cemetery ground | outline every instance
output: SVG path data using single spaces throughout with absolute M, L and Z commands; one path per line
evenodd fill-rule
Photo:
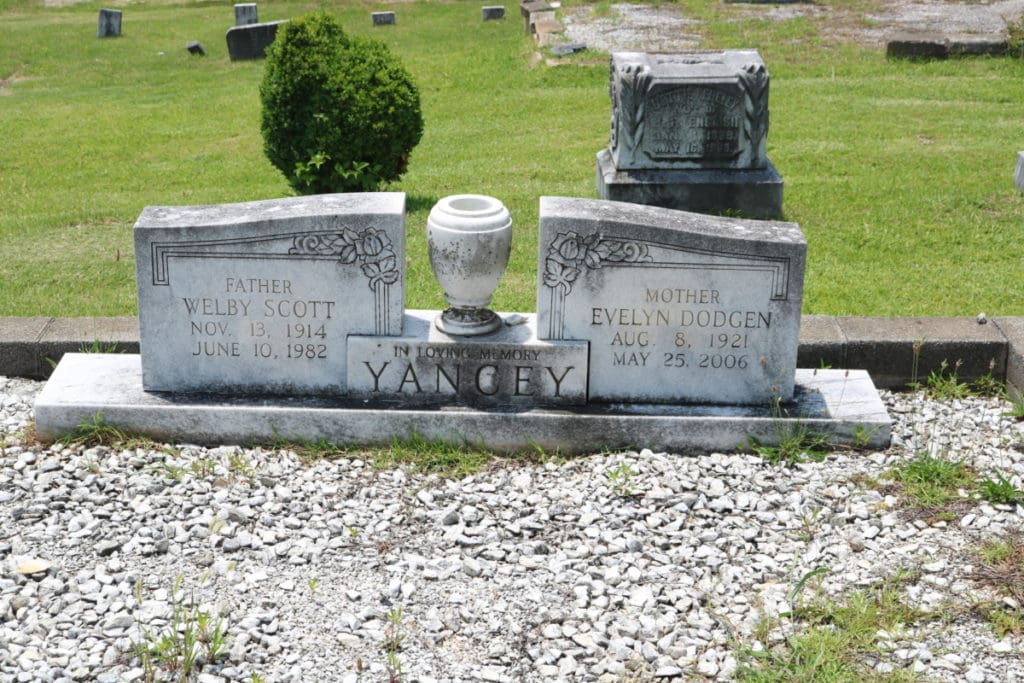
M 813 13 L 784 15 L 770 8 L 693 1 L 679 6 L 695 22 L 679 36 L 687 48 L 695 35 L 703 48 L 757 47 L 773 75 L 768 153 L 785 180 L 784 217 L 800 224 L 810 243 L 804 312 L 843 315 L 1012 315 L 1024 312 L 1024 289 L 1017 287 L 1024 244 L 1019 238 L 1024 206 L 1011 184 L 1013 161 L 1019 146 L 1019 104 L 1024 94 L 1024 60 L 983 58 L 927 62 L 888 61 L 878 42 L 856 43 L 877 26 L 886 3 L 839 0 Z M 4 140 L 0 192 L 3 197 L 0 315 L 110 316 L 135 314 L 130 230 L 143 205 L 208 204 L 287 196 L 287 185 L 262 154 L 257 90 L 263 63 L 228 61 L 223 32 L 234 22 L 230 5 L 153 2 L 129 9 L 121 38 L 95 40 L 96 3 L 51 7 L 23 0 L 0 1 L 0 136 Z M 372 27 L 373 2 L 330 6 L 350 32 L 378 36 L 399 55 L 421 89 L 426 127 L 405 177 L 390 188 L 409 194 L 409 308 L 438 308 L 442 300 L 428 269 L 423 227 L 429 207 L 443 195 L 472 191 L 498 197 L 510 208 L 516 227 L 512 263 L 494 302 L 498 310 L 532 309 L 538 196 L 594 196 L 594 154 L 608 143 L 607 55 L 591 50 L 551 68 L 530 58 L 536 48 L 512 12 L 503 22 L 481 22 L 478 4 L 421 2 L 387 5 L 399 14 L 395 26 Z M 305 11 L 305 4 L 281 2 L 261 8 L 262 21 L 281 20 Z M 193 39 L 204 43 L 208 57 L 190 56 L 184 46 Z
M 951 366 L 929 377 L 919 391 L 884 396 L 895 422 L 893 447 L 883 452 L 823 449 L 821 438 L 796 427 L 773 449 L 748 442 L 746 453 L 672 454 L 641 450 L 570 459 L 538 451 L 500 460 L 470 447 L 401 442 L 381 451 L 339 450 L 324 442 L 213 447 L 151 442 L 110 428 L 99 416 L 56 445 L 37 443 L 30 423 L 38 382 L 0 378 L 0 558 L 0 677 L 12 680 L 194 680 L 199 681 L 322 680 L 925 680 L 1012 681 L 1024 679 L 1023 399 L 1009 400 L 997 382 L 962 383 Z M 993 160 L 1017 148 L 1020 62 L 1001 58 L 925 64 L 886 63 L 874 47 L 843 42 L 813 14 L 765 21 L 752 9 L 689 2 L 704 45 L 760 48 L 775 78 L 770 152 L 788 181 L 786 218 L 802 223 L 812 245 L 806 295 L 809 312 L 892 314 L 1019 314 L 1020 201 Z M 0 105 L 4 105 L 4 195 L 15 207 L 2 218 L 4 315 L 132 314 L 130 226 L 141 204 L 238 201 L 286 194 L 258 151 L 256 97 L 260 65 L 229 65 L 219 45 L 230 5 L 130 5 L 121 39 L 73 41 L 95 4 L 50 8 L 0 0 Z M 398 4 L 399 23 L 381 34 L 405 60 L 424 91 L 428 130 L 408 176 L 394 188 L 410 193 L 410 306 L 439 306 L 418 227 L 434 200 L 450 192 L 481 191 L 503 197 L 518 220 L 517 256 L 497 307 L 530 309 L 539 194 L 589 195 L 594 151 L 606 142 L 605 56 L 583 53 L 560 67 L 539 66 L 516 21 L 481 26 L 475 4 Z M 367 6 L 338 8 L 354 31 L 369 31 Z M 197 38 L 213 48 L 206 60 L 182 56 L 184 42 Z M 300 5 L 264 7 L 263 20 L 288 17 Z

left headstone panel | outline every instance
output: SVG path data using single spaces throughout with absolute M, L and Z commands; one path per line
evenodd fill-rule
M 146 391 L 219 393 L 223 394 L 340 395 L 347 392 L 346 347 L 348 334 L 401 335 L 404 306 L 404 193 L 346 193 L 210 206 L 146 207 L 134 227 L 143 383 Z
M 103 9 L 99 10 L 97 37 L 101 38 L 108 37 L 117 37 L 121 35 L 122 18 L 122 14 L 121 10 Z

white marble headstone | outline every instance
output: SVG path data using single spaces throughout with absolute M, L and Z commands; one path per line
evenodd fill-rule
M 717 217 L 619 202 L 545 197 L 540 201 L 540 220 L 538 298 L 538 337 L 550 340 L 588 340 L 590 347 L 588 398 L 592 402 L 766 404 L 777 398 L 787 402 L 793 397 L 800 322 L 806 242 L 797 224 Z
M 134 228 L 143 380 L 145 390 L 242 394 L 343 394 L 346 390 L 346 347 L 348 334 L 400 335 L 404 305 L 404 193 L 349 193 L 208 206 L 151 206 L 143 210 Z

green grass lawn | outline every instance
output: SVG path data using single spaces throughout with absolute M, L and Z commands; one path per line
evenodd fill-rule
M 751 8 L 705 0 L 686 0 L 691 14 L 703 18 L 708 46 L 759 48 L 772 74 L 770 156 L 785 180 L 785 218 L 799 223 L 810 241 L 804 309 L 807 313 L 876 315 L 1024 315 L 1024 201 L 1012 186 L 1015 152 L 1023 148 L 1024 61 L 1008 59 L 972 59 L 933 63 L 888 62 L 881 51 L 822 40 L 819 25 L 805 18 L 772 23 L 751 16 Z M 130 315 L 136 313 L 131 226 L 145 205 L 221 203 L 287 196 L 290 188 L 263 155 L 259 126 L 260 62 L 229 62 L 223 33 L 234 23 L 232 2 L 150 2 L 125 6 L 122 38 L 96 39 L 97 3 L 45 8 L 39 0 L 0 0 L 0 82 L 14 76 L 0 91 L 0 315 Z M 424 227 L 431 204 L 447 194 L 471 192 L 495 195 L 510 207 L 516 226 L 512 263 L 493 303 L 502 310 L 535 310 L 537 201 L 543 195 L 594 197 L 594 154 L 607 144 L 610 109 L 605 56 L 587 52 L 569 67 L 529 66 L 533 48 L 512 3 L 506 21 L 481 23 L 480 2 L 417 2 L 386 5 L 398 13 L 396 26 L 372 28 L 369 13 L 386 6 L 374 3 L 323 3 L 351 31 L 385 39 L 417 81 L 423 102 L 425 131 L 404 178 L 387 189 L 408 193 L 408 307 L 441 308 L 443 301 L 426 259 Z M 307 3 L 263 1 L 259 7 L 261 21 L 286 19 L 318 6 Z M 188 40 L 201 40 L 209 56 L 192 58 L 184 49 Z

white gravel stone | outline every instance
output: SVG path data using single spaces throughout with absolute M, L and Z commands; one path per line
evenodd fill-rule
M 233 683 L 252 680 L 387 680 L 386 641 L 397 636 L 403 676 L 420 681 L 676 680 L 733 678 L 742 658 L 732 643 L 780 648 L 794 628 L 788 594 L 801 577 L 822 566 L 830 570 L 805 584 L 799 600 L 842 596 L 917 568 L 921 579 L 899 585 L 909 606 L 930 611 L 1002 598 L 973 580 L 972 549 L 987 539 L 1024 525 L 1024 508 L 981 504 L 948 525 L 905 513 L 897 493 L 871 485 L 899 464 L 929 450 L 965 461 L 982 476 L 1024 477 L 1024 425 L 1004 417 L 1005 404 L 982 398 L 940 403 L 914 395 L 887 395 L 899 446 L 880 453 L 836 452 L 820 463 L 776 467 L 751 454 L 608 453 L 557 463 L 495 467 L 455 482 L 400 469 L 376 472 L 354 457 L 303 463 L 293 451 L 155 444 L 138 447 L 41 446 L 21 439 L 39 383 L 0 378 L 0 663 L 0 680 L 65 681 L 142 680 L 132 644 L 167 627 L 177 609 L 199 610 L 222 619 L 229 639 L 219 660 L 200 664 L 196 681 Z M 907 668 L 929 681 L 1024 681 L 1022 637 L 995 639 L 984 621 L 967 618 L 924 620 L 897 631 L 876 634 L 878 674 Z M 609 472 L 626 464 L 635 494 L 624 498 L 609 487 Z M 765 615 L 779 623 L 763 645 L 752 638 Z M 18 575 L 17 565 L 34 559 L 52 563 L 45 571 Z

